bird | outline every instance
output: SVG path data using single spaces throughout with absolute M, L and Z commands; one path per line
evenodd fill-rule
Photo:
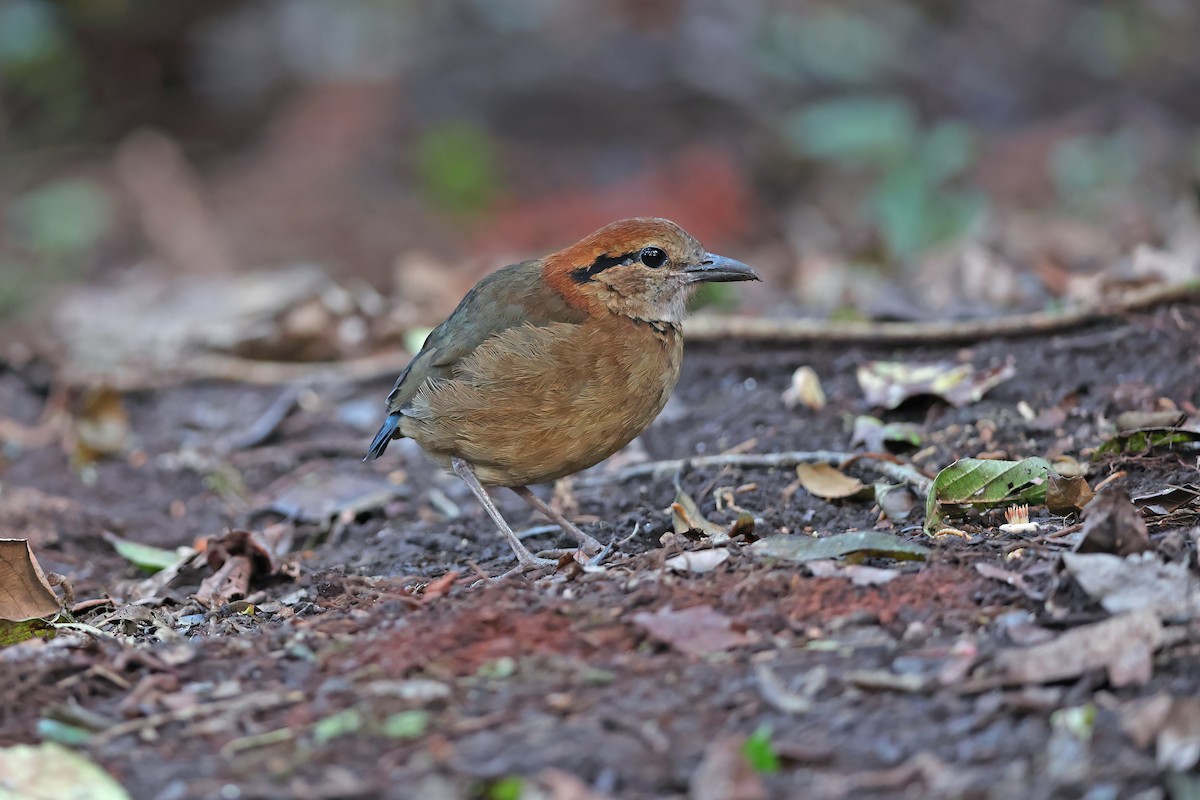
M 541 500 L 527 487 L 556 480 L 597 464 L 628 444 L 658 416 L 679 380 L 683 351 L 682 321 L 689 296 L 700 283 L 762 280 L 754 270 L 737 260 L 707 252 L 697 239 L 673 222 L 658 218 L 629 218 L 610 223 L 572 245 L 549 255 L 500 268 L 478 281 L 444 322 L 431 331 L 421 348 L 398 377 L 386 401 L 387 416 L 369 446 L 364 462 L 380 458 L 393 438 L 411 437 L 437 463 L 452 470 L 467 484 L 513 550 L 520 571 L 558 563 L 531 554 L 500 513 L 484 487 L 508 487 L 575 539 L 586 554 L 600 552 L 601 544 Z

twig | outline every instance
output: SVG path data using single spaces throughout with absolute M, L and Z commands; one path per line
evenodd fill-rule
M 64 369 L 62 379 L 68 387 L 106 386 L 118 391 L 150 390 L 170 387 L 190 381 L 222 381 L 266 386 L 290 383 L 305 385 L 355 383 L 399 374 L 410 354 L 398 349 L 344 361 L 302 362 L 263 361 L 210 352 L 190 353 L 170 365 L 150 361 L 128 363 L 101 370 L 91 370 L 76 364 Z
M 278 428 L 296 406 L 300 396 L 300 389 L 294 385 L 285 388 L 259 417 L 251 425 L 230 437 L 225 444 L 232 450 L 240 450 L 254 447 L 266 441 Z
M 1156 285 L 1131 291 L 1112 301 L 1104 301 L 1056 312 L 1041 311 L 990 319 L 942 322 L 842 322 L 807 319 L 780 319 L 706 316 L 694 318 L 685 324 L 685 336 L 689 341 L 764 340 L 790 343 L 831 341 L 873 343 L 956 342 L 973 341 L 992 337 L 1036 335 L 1076 327 L 1117 317 L 1127 313 L 1174 301 L 1192 301 L 1200 299 L 1200 282 L 1192 281 L 1180 284 Z
M 880 454 L 858 454 L 835 451 L 820 450 L 816 451 L 790 451 L 762 454 L 724 454 L 693 458 L 647 462 L 626 467 L 614 475 L 600 476 L 577 479 L 577 485 L 598 486 L 612 481 L 623 482 L 634 479 L 667 474 L 687 467 L 699 469 L 717 467 L 764 468 L 791 468 L 800 464 L 825 463 L 837 466 L 847 462 L 865 461 L 887 478 L 913 486 L 919 493 L 927 494 L 932 483 L 931 479 L 921 473 L 913 465 L 892 462 Z
M 243 712 L 260 710 L 299 703 L 306 698 L 306 693 L 298 691 L 288 692 L 262 692 L 185 707 L 123 722 L 98 733 L 93 737 L 92 744 L 100 744 L 128 734 L 154 728 L 173 722 L 187 722 L 202 717 L 232 711 Z
M 930 342 L 963 342 L 1001 336 L 1022 336 L 1057 331 L 1118 317 L 1122 314 L 1170 302 L 1200 299 L 1200 282 L 1154 287 L 1133 291 L 1114 303 L 1075 308 L 1061 313 L 1039 312 L 994 319 L 959 322 L 906 323 L 837 322 L 807 319 L 774 319 L 731 317 L 698 317 L 687 323 L 686 337 L 690 341 L 760 340 L 787 343 L 820 342 L 855 342 L 888 344 Z M 284 362 L 262 361 L 215 353 L 194 353 L 170 366 L 156 363 L 130 364 L 97 372 L 75 366 L 64 371 L 63 379 L 69 387 L 103 384 L 119 391 L 157 389 L 189 381 L 211 380 L 263 385 L 291 383 L 355 383 L 397 374 L 411 354 L 398 349 L 340 362 Z

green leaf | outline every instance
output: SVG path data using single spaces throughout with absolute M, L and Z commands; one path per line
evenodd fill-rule
M 915 114 L 907 101 L 892 97 L 860 96 L 814 103 L 792 114 L 785 123 L 785 134 L 795 150 L 806 157 L 839 161 L 849 164 L 881 164 L 894 162 L 910 151 L 917 134 Z
M 877 531 L 857 531 L 822 537 L 817 537 L 800 534 L 780 534 L 767 537 L 751 545 L 750 551 L 758 556 L 776 558 L 800 563 L 808 561 L 836 558 L 852 555 L 862 557 L 886 557 L 901 560 L 924 560 L 930 551 L 928 547 L 907 541 L 889 533 Z
M 1200 442 L 1200 432 L 1166 427 L 1162 428 L 1145 428 L 1122 432 L 1105 441 L 1094 453 L 1093 458 L 1097 459 L 1104 456 L 1117 456 L 1144 455 L 1157 448 L 1170 447 Z
M 40 619 L 35 619 L 15 621 L 0 619 L 0 648 L 19 643 L 30 639 L 40 637 L 48 640 L 57 636 L 57 631 L 50 622 Z
M 15 215 L 19 237 L 27 247 L 39 253 L 47 255 L 77 254 L 94 247 L 108 232 L 112 224 L 112 215 L 109 196 L 96 184 L 85 179 L 70 179 L 51 184 L 22 197 L 16 205 Z
M 1053 473 L 1051 465 L 1043 458 L 1028 458 L 1018 461 L 971 459 L 961 459 L 942 470 L 935 478 L 927 498 L 925 529 L 927 533 L 934 533 L 945 527 L 945 515 L 948 508 L 965 506 L 989 507 L 1019 502 L 1028 503 L 1044 503 L 1049 475 Z
M 942 121 L 934 126 L 921 140 L 918 150 L 918 158 L 924 172 L 933 183 L 939 183 L 960 173 L 973 162 L 975 155 L 975 140 L 972 130 L 962 122 L 952 121 Z
M 123 558 L 138 567 L 152 573 L 173 566 L 180 561 L 180 555 L 174 551 L 167 550 L 128 540 L 106 532 L 105 538 Z
M 875 417 L 867 415 L 860 415 L 854 418 L 850 446 L 855 447 L 862 444 L 868 452 L 897 452 L 903 450 L 915 450 L 922 444 L 923 438 L 920 426 L 914 423 L 894 422 L 886 423 Z
M 323 745 L 336 738 L 359 731 L 362 727 L 364 721 L 361 713 L 355 708 L 350 708 L 321 719 L 313 725 L 313 735 L 315 742 L 319 745 Z
M 746 740 L 742 748 L 743 755 L 752 768 L 758 772 L 768 774 L 778 772 L 781 766 L 779 757 L 773 746 L 772 739 L 773 731 L 770 725 L 764 724 L 758 727 Z
M 386 736 L 392 738 L 408 739 L 420 737 L 427 729 L 430 717 L 428 711 L 416 709 L 390 715 L 384 721 L 381 727 L 381 733 Z
M 67 746 L 84 746 L 91 740 L 92 732 L 85 728 L 49 718 L 40 718 L 37 723 L 36 727 L 38 735 L 44 740 L 54 741 Z M 0 798 L 4 797 L 0 793 Z
M 85 756 L 53 742 L 45 742 L 37 745 L 14 745 L 0 749 L 0 800 L 12 800 L 38 798 L 86 798 L 90 800 L 129 800 L 128 792 L 102 768 Z
M 415 149 L 422 190 L 429 200 L 453 212 L 467 214 L 478 212 L 486 208 L 497 194 L 499 183 L 497 161 L 492 142 L 487 133 L 469 124 L 461 122 L 452 122 L 434 126 L 422 135 Z
M 488 800 L 521 800 L 524 787 L 522 778 L 515 776 L 508 776 L 492 782 L 488 788 L 487 793 Z

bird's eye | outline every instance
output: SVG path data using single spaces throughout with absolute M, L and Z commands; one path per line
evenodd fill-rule
M 662 249 L 655 247 L 646 247 L 641 250 L 640 255 L 641 263 L 650 268 L 657 268 L 662 266 L 667 260 L 667 255 Z

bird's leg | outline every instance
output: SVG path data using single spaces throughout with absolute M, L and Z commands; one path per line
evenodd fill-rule
M 522 568 L 555 566 L 556 562 L 546 559 L 540 559 L 533 555 L 523 544 L 504 519 L 479 481 L 471 464 L 458 457 L 452 457 L 451 464 L 454 471 L 470 488 L 509 543 L 515 554 Z
M 600 551 L 602 547 L 600 542 L 580 529 L 542 500 L 526 486 L 512 486 L 512 490 L 545 516 L 558 525 L 566 533 L 576 540 L 589 555 Z

